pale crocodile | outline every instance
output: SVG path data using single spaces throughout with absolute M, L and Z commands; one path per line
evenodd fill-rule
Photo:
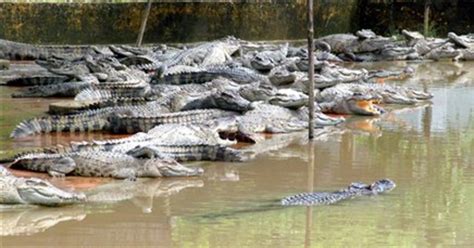
M 22 178 L 14 176 L 7 170 L 4 167 L 0 166 L 0 204 L 29 204 L 51 206 L 65 205 L 83 202 L 85 201 L 85 195 L 81 193 L 68 192 L 60 189 L 54 186 L 50 183 L 44 180 L 37 178 Z
M 18 166 L 32 171 L 45 172 L 54 177 L 63 177 L 66 175 L 73 175 L 91 177 L 109 177 L 133 180 L 138 177 L 161 177 L 184 176 L 197 176 L 203 173 L 202 168 L 192 168 L 184 166 L 171 159 L 139 159 L 123 153 L 103 151 L 83 151 L 81 152 L 72 152 L 55 154 L 37 153 L 26 154 L 16 158 L 9 166 Z

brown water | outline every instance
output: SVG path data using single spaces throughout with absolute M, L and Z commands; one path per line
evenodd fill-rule
M 133 198 L 115 203 L 90 204 L 60 208 L 28 208 L 4 210 L 0 213 L 3 231 L 20 236 L 1 236 L 1 247 L 21 245 L 44 246 L 97 246 L 230 247 L 263 247 L 416 246 L 474 246 L 474 63 L 461 63 L 439 62 L 435 63 L 411 64 L 418 69 L 415 76 L 401 83 L 406 85 L 426 88 L 435 94 L 432 104 L 410 108 L 390 107 L 393 111 L 381 118 L 352 118 L 342 129 L 322 135 L 311 145 L 296 141 L 283 148 L 259 156 L 256 160 L 245 163 L 200 163 L 206 170 L 203 178 L 176 180 L 151 180 L 137 182 L 142 184 Z M 311 188 L 318 191 L 338 189 L 353 181 L 369 182 L 386 177 L 397 182 L 397 188 L 388 194 L 375 197 L 355 199 L 330 206 L 308 208 L 304 207 L 276 208 L 270 206 L 273 200 Z M 5 137 L 18 119 L 44 110 L 48 100 L 18 100 L 4 99 L 13 89 L 0 87 L 2 100 L 1 150 L 46 143 L 64 142 L 72 137 L 58 136 L 46 136 L 31 138 L 25 141 L 13 142 Z M 406 64 L 390 63 L 358 66 L 378 68 L 384 67 L 397 68 Z M 313 145 L 314 164 L 310 163 L 312 155 L 308 152 Z M 133 192 L 133 185 L 119 186 Z M 81 138 L 97 138 L 93 134 Z

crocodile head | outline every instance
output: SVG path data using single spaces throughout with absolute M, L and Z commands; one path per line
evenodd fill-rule
M 243 112 L 247 111 L 251 109 L 251 102 L 241 96 L 238 91 L 234 90 L 218 90 L 212 93 L 210 97 L 211 97 L 215 104 L 217 106 L 221 109 L 233 111 Z
M 305 94 L 292 89 L 281 89 L 277 91 L 276 95 L 268 99 L 271 104 L 289 108 L 298 108 L 303 106 L 307 104 L 308 98 L 309 97 Z
M 382 100 L 378 97 L 369 95 L 363 95 L 358 93 L 354 93 L 352 96 L 348 97 L 344 100 L 347 105 L 347 109 L 353 114 L 362 115 L 366 115 L 370 116 L 379 115 L 383 114 L 385 111 L 380 107 L 374 104 L 381 102 L 379 101 Z
M 275 63 L 267 53 L 264 52 L 256 54 L 250 61 L 251 66 L 257 70 L 264 71 L 268 71 L 272 69 L 275 65 Z
M 50 183 L 44 180 L 36 178 L 30 178 L 24 179 L 21 183 L 17 185 L 17 189 L 18 193 L 22 199 L 27 203 L 32 204 L 50 206 L 55 206 L 72 204 L 82 202 L 86 199 L 84 194 L 80 193 L 68 192 L 60 189 L 54 186 Z
M 395 182 L 389 179 L 383 179 L 376 181 L 370 185 L 370 188 L 373 192 L 378 194 L 379 193 L 388 192 L 394 189 L 396 186 Z
M 177 160 L 164 158 L 165 159 L 147 159 L 144 164 L 144 168 L 143 172 L 141 176 L 146 177 L 176 177 L 193 176 L 197 176 L 202 175 L 204 171 L 202 168 L 192 167 L 188 167 L 181 164 L 176 161 Z
M 240 95 L 246 99 L 252 102 L 257 101 L 265 101 L 276 94 L 277 93 L 277 89 L 273 86 L 270 84 L 262 82 L 255 82 L 250 84 L 242 86 L 239 91 Z

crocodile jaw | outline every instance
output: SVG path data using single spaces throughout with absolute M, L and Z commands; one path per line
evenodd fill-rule
M 37 178 L 30 178 L 25 180 L 22 184 L 18 185 L 17 189 L 20 196 L 26 203 L 40 205 L 51 206 L 66 205 L 75 203 L 84 202 L 86 198 L 84 194 L 80 193 L 68 192 L 60 189 L 54 186 L 48 182 Z
M 383 114 L 383 112 L 381 108 L 377 106 L 377 108 L 374 104 L 376 100 L 355 100 L 353 101 L 349 101 L 349 105 L 351 106 L 351 110 L 355 113 L 363 115 L 379 115 Z

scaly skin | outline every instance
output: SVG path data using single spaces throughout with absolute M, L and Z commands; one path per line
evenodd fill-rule
M 279 50 L 275 51 L 266 51 L 258 52 L 252 59 L 251 57 L 250 63 L 253 68 L 260 71 L 269 71 L 276 66 L 285 59 L 288 53 L 288 43 L 284 44 Z
M 372 184 L 368 185 L 361 183 L 353 183 L 347 188 L 332 192 L 320 192 L 302 193 L 286 197 L 281 200 L 281 205 L 288 206 L 295 206 L 300 205 L 304 206 L 319 205 L 328 205 L 337 203 L 343 200 L 350 199 L 358 196 L 367 195 L 375 195 L 393 190 L 397 186 L 394 182 L 389 179 L 383 179 L 376 181 Z
M 12 60 L 26 60 L 45 59 L 54 55 L 60 56 L 63 55 L 79 57 L 88 54 L 96 54 L 95 50 L 89 46 L 40 46 L 23 43 L 16 42 L 5 40 L 0 39 L 0 58 Z
M 59 84 L 64 82 L 68 80 L 70 78 L 69 77 L 58 75 L 50 74 L 46 74 L 44 75 L 24 76 L 12 79 L 7 81 L 6 84 L 9 86 L 36 86 L 41 85 L 41 86 L 53 84 Z
M 177 85 L 182 84 L 192 84 L 190 83 L 200 84 L 211 81 L 216 78 L 221 77 L 229 79 L 237 83 L 242 84 L 247 84 L 252 82 L 261 81 L 265 81 L 269 80 L 266 77 L 254 72 L 249 69 L 241 67 L 240 68 L 218 67 L 212 67 L 201 71 L 197 71 L 185 72 L 174 74 L 170 74 L 162 76 L 155 76 L 151 83 L 152 84 L 173 84 Z
M 274 105 L 266 104 L 260 104 L 256 103 L 253 110 L 247 112 L 242 116 L 237 117 L 237 120 L 239 132 L 251 137 L 256 133 L 285 133 L 303 130 L 308 127 L 308 115 L 307 108 L 304 107 L 297 110 L 290 110 L 290 109 Z M 342 118 L 331 118 L 321 113 L 315 112 L 315 125 L 318 127 L 331 125 L 336 125 L 345 120 Z
M 353 53 L 374 52 L 382 49 L 386 45 L 391 44 L 395 41 L 390 38 L 380 37 L 376 37 L 368 39 L 361 39 L 358 37 L 351 34 L 334 34 L 315 39 L 319 42 L 324 42 L 328 44 L 331 48 L 331 52 L 336 54 L 341 53 Z
M 357 83 L 350 83 L 348 84 L 340 84 L 322 91 L 317 96 L 318 101 L 323 102 L 329 102 L 333 99 L 346 94 L 351 95 L 351 93 L 356 93 L 367 96 L 372 95 L 380 98 L 381 102 L 385 104 L 404 104 L 411 105 L 424 100 L 428 100 L 433 97 L 431 93 L 418 90 L 407 87 L 375 83 L 365 83 L 361 84 Z
M 50 116 L 35 118 L 21 122 L 12 132 L 10 136 L 13 138 L 18 138 L 40 133 L 61 132 L 67 131 L 72 132 L 78 131 L 80 132 L 89 131 L 110 130 L 112 129 L 111 122 L 112 116 L 121 114 L 126 115 L 134 115 L 149 116 L 160 112 L 165 112 L 168 110 L 162 106 L 161 103 L 154 101 L 139 105 L 134 105 L 110 107 L 94 110 L 90 110 L 79 114 Z M 173 122 L 173 118 L 169 119 L 167 115 L 164 115 L 160 120 L 164 122 L 168 121 Z M 180 114 L 175 114 L 176 118 L 179 119 Z
M 161 114 L 153 116 L 114 116 L 110 118 L 110 130 L 114 133 L 129 133 L 146 132 L 156 126 L 163 124 L 178 123 L 183 124 L 202 123 L 212 119 L 235 116 L 235 112 L 231 112 L 218 109 L 203 109 L 201 110 L 192 110 L 173 113 Z
M 86 151 L 82 152 L 73 152 L 58 154 L 33 153 L 18 157 L 10 166 L 20 166 L 25 169 L 42 172 L 46 172 L 52 176 L 58 176 L 73 175 L 91 177 L 111 177 L 121 179 L 134 179 L 138 177 L 160 177 L 183 176 L 195 176 L 203 174 L 203 170 L 199 168 L 189 168 L 182 165 L 171 159 L 140 159 L 121 153 L 102 151 Z
M 57 206 L 78 203 L 85 201 L 85 195 L 81 193 L 66 192 L 56 187 L 44 180 L 36 178 L 23 178 L 15 177 L 4 168 L 0 166 L 0 204 L 29 204 L 49 206 Z
M 375 102 L 379 102 L 380 98 L 373 96 L 367 95 L 369 96 L 354 93 L 350 92 L 352 93 L 334 97 L 331 102 L 323 102 L 319 103 L 319 107 L 323 113 L 345 114 L 350 115 L 359 115 L 374 116 L 383 114 L 385 111 L 380 107 L 374 104 Z

